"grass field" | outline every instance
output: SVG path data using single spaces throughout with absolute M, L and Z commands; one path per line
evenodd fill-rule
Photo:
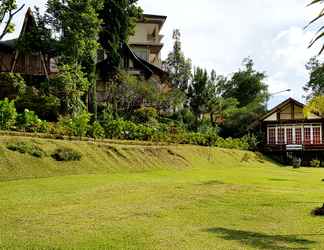
M 56 162 L 49 157 L 40 159 L 10 151 L 4 146 L 11 140 L 31 140 L 26 138 L 0 137 L 0 249 L 324 249 L 324 218 L 310 216 L 311 210 L 324 202 L 324 169 L 294 169 L 277 165 L 253 153 L 221 149 L 212 149 L 190 146 L 168 146 L 113 144 L 94 144 L 38 139 L 32 140 L 50 154 L 55 148 L 64 145 L 78 150 L 84 154 L 80 162 L 66 163 Z

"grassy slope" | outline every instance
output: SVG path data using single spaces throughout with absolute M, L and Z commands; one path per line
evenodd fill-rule
M 86 154 L 80 163 L 57 163 L 48 158 L 42 160 L 8 151 L 4 146 L 5 142 L 13 138 L 0 137 L 0 243 L 0 249 L 181 249 L 322 249 L 324 245 L 324 234 L 323 219 L 310 216 L 309 211 L 323 201 L 324 185 L 320 182 L 324 175 L 324 171 L 320 169 L 300 169 L 296 170 L 277 166 L 267 161 L 262 162 L 258 157 L 251 153 L 229 150 L 204 148 L 189 146 L 175 146 L 163 147 L 151 146 L 103 145 L 35 139 L 36 142 L 50 153 L 58 146 L 64 145 L 76 148 Z M 249 161 L 241 162 L 248 155 Z M 54 176 L 49 178 L 28 178 Z

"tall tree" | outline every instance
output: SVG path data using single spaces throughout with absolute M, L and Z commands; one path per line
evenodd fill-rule
M 16 0 L 0 0 L 0 25 L 2 25 L 4 26 L 2 30 L 0 32 L 0 40 L 2 40 L 6 34 L 13 32 L 14 28 L 14 24 L 12 23 L 13 17 L 23 9 L 25 5 L 21 5 L 18 9 L 17 5 Z
M 98 38 L 100 30 L 101 24 L 98 13 L 102 7 L 102 0 L 48 0 L 47 7 L 47 19 L 60 37 L 59 50 L 60 48 L 60 62 L 64 65 L 68 65 L 77 72 L 81 69 L 89 83 L 90 88 L 87 92 L 90 103 L 88 106 L 90 111 L 94 112 L 95 116 L 97 112 L 96 101 L 96 69 L 97 51 L 99 47 Z
M 239 107 L 243 107 L 256 102 L 261 106 L 266 106 L 266 102 L 269 95 L 268 91 L 268 87 L 264 81 L 266 77 L 265 73 L 256 71 L 253 67 L 254 65 L 253 60 L 248 58 L 243 60 L 244 67 L 241 71 L 241 68 L 238 72 L 234 73 L 231 79 L 225 82 L 221 88 L 223 93 L 223 98 L 233 98 L 237 99 L 239 103 Z
M 222 97 L 226 99 L 233 98 L 238 101 L 238 109 L 231 113 L 230 117 L 227 118 L 221 128 L 221 134 L 226 137 L 230 136 L 233 137 L 240 137 L 250 132 L 256 132 L 259 117 L 266 112 L 266 104 L 269 96 L 268 87 L 265 83 L 265 73 L 256 71 L 253 66 L 253 61 L 250 59 L 243 60 L 244 68 L 233 74 L 233 75 L 229 80 L 221 82 L 220 90 Z
M 192 64 L 190 59 L 185 57 L 181 47 L 181 33 L 177 28 L 173 33 L 174 44 L 173 49 L 168 55 L 167 59 L 163 62 L 163 66 L 168 73 L 173 87 L 182 90 L 183 92 L 187 92 L 190 79 L 192 75 L 191 68 L 192 70 Z
M 324 95 L 324 63 L 320 63 L 318 59 L 316 57 L 312 57 L 308 63 L 307 62 L 306 68 L 309 72 L 310 77 L 309 80 L 304 87 L 304 89 L 307 93 L 307 97 L 306 95 L 307 101 L 316 96 L 323 95 Z
M 323 39 L 324 35 L 324 26 L 321 26 L 319 30 L 317 32 L 315 36 L 311 42 L 310 41 L 309 48 L 311 47 L 321 39 Z M 320 12 L 317 17 L 316 17 L 312 20 L 309 23 L 305 28 L 307 28 L 316 22 L 324 16 L 324 8 L 322 8 Z M 308 6 L 311 6 L 316 4 L 320 4 L 324 3 L 324 0 L 312 0 L 309 4 Z M 324 45 L 322 45 L 322 47 L 319 52 L 320 55 L 324 50 Z
M 209 77 L 207 71 L 201 68 L 197 67 L 194 71 L 193 79 L 191 84 L 189 87 L 188 95 L 189 99 L 190 106 L 197 119 L 198 121 L 206 111 L 207 110 L 208 94 L 208 85 Z
M 98 16 L 102 19 L 102 29 L 100 33 L 100 43 L 105 52 L 107 56 L 107 73 L 115 74 L 121 64 L 122 54 L 124 44 L 128 42 L 128 38 L 133 34 L 137 19 L 141 17 L 142 13 L 142 9 L 137 5 L 137 0 L 103 0 L 103 7 Z

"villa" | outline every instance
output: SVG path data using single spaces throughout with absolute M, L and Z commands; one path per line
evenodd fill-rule
M 321 160 L 324 155 L 323 132 L 323 118 L 315 114 L 311 114 L 306 118 L 303 111 L 305 105 L 291 98 L 289 98 L 274 108 L 261 118 L 262 129 L 264 137 L 264 152 L 277 158 L 286 163 L 295 158 L 299 158 L 305 163 L 315 159 Z

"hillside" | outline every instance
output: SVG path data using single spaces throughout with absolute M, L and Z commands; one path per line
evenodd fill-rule
M 158 170 L 181 170 L 199 166 L 203 167 L 212 166 L 236 166 L 253 165 L 258 166 L 263 165 L 264 159 L 259 155 L 250 152 L 213 148 L 201 147 L 186 145 L 161 145 L 142 142 L 122 142 L 118 141 L 109 143 L 100 143 L 43 139 L 20 137 L 0 136 L 0 180 L 47 177 L 65 175 L 96 174 L 108 174 L 126 172 L 138 172 Z M 7 149 L 6 145 L 18 142 L 26 142 L 36 145 L 46 152 L 47 156 L 40 159 L 29 155 L 11 151 Z M 82 153 L 81 161 L 67 162 L 57 162 L 49 156 L 58 148 L 70 148 Z
M 168 146 L 137 143 L 116 142 L 108 144 L 11 137 L 0 137 L 0 249 L 31 249 L 35 250 L 82 249 L 220 249 L 323 249 L 323 219 L 311 216 L 309 211 L 323 203 L 324 186 L 321 181 L 324 176 L 324 169 L 295 169 L 279 166 L 253 153 L 240 151 L 176 145 Z M 77 150 L 83 154 L 81 162 L 57 162 L 48 156 L 41 159 L 11 151 L 6 148 L 7 142 L 31 140 L 50 155 L 57 147 L 68 147 Z

